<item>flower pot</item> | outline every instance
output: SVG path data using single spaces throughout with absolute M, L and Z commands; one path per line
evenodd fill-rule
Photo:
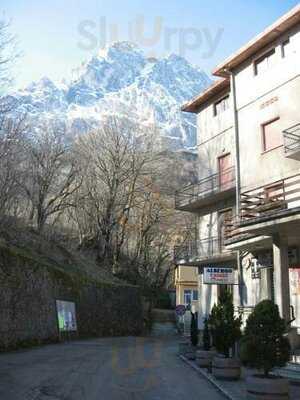
M 197 350 L 196 353 L 196 364 L 200 367 L 206 368 L 210 368 L 212 363 L 212 359 L 216 356 L 216 351 L 212 350 L 207 351 L 205 350 Z
M 260 376 L 257 375 L 253 376 L 246 377 L 247 400 L 277 400 L 279 399 L 284 400 L 289 400 L 289 383 L 287 379 L 276 377 L 268 377 Z
M 212 363 L 212 373 L 215 378 L 223 380 L 237 380 L 240 378 L 241 372 L 241 364 L 239 360 L 231 358 L 227 358 L 219 356 L 217 356 L 213 358 Z
M 179 351 L 178 349 L 179 355 L 185 355 L 188 350 L 190 349 L 191 345 L 188 341 L 182 341 L 180 342 L 179 343 Z

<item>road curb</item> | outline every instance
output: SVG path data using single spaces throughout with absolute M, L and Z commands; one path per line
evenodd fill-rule
M 205 378 L 216 388 L 228 399 L 231 400 L 241 400 L 234 396 L 225 389 L 220 384 L 213 376 L 209 374 L 203 369 L 199 367 L 182 355 L 179 355 L 179 358 L 184 362 L 191 367 Z

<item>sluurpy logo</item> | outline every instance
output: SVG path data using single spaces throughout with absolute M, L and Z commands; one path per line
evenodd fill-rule
M 119 383 L 117 383 L 115 388 L 118 390 L 134 393 L 146 392 L 158 386 L 159 384 L 159 378 L 156 372 L 161 363 L 162 357 L 162 341 L 153 341 L 149 346 L 149 339 L 146 344 L 145 338 L 135 338 L 129 346 L 124 348 L 124 347 L 116 345 L 112 347 L 111 354 L 111 365 L 114 375 L 119 378 L 114 380 Z
M 80 38 L 77 44 L 81 50 L 91 51 L 100 48 L 104 48 L 111 43 L 126 40 L 132 42 L 145 49 L 149 56 L 155 57 L 163 54 L 158 54 L 159 50 L 163 53 L 175 52 L 184 57 L 191 51 L 197 51 L 200 58 L 207 59 L 213 56 L 221 41 L 224 30 L 223 26 L 213 29 L 206 27 L 170 27 L 165 24 L 163 18 L 159 16 L 155 17 L 152 24 L 147 23 L 146 18 L 142 15 L 137 15 L 133 20 L 128 22 L 128 27 L 121 35 L 121 27 L 116 23 L 108 21 L 106 17 L 102 16 L 95 20 L 87 19 L 80 22 L 77 27 Z

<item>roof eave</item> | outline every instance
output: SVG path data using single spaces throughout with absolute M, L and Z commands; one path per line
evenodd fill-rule
M 181 111 L 185 112 L 194 113 L 198 113 L 200 106 L 208 101 L 213 97 L 225 90 L 225 89 L 230 87 L 230 83 L 228 79 L 221 79 L 215 82 L 203 92 L 199 95 L 194 98 L 190 101 L 185 104 L 181 107 Z
M 298 23 L 300 23 L 300 5 L 298 5 L 289 12 L 282 17 L 260 34 L 250 41 L 244 46 L 235 53 L 229 57 L 222 63 L 217 66 L 212 72 L 213 76 L 224 77 L 228 77 L 231 70 L 235 68 L 254 54 L 266 46 Z

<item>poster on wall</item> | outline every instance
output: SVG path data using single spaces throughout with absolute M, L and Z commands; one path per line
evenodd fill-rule
M 289 269 L 290 283 L 290 291 L 291 295 L 299 296 L 300 294 L 300 268 L 292 268 L 294 269 Z
M 203 273 L 203 282 L 204 284 L 208 284 L 229 285 L 234 284 L 234 270 L 233 268 L 223 267 L 205 267 Z
M 64 332 L 78 331 L 77 330 L 76 312 L 75 303 L 73 302 L 60 300 L 56 300 L 56 305 L 59 331 Z

